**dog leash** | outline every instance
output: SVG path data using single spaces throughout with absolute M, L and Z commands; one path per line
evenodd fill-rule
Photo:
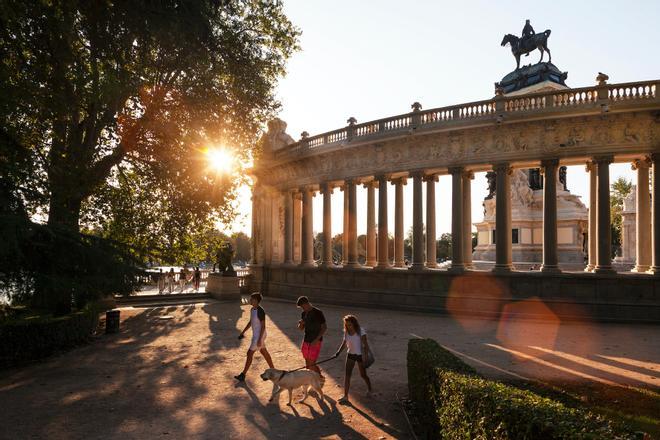
M 279 379 L 277 380 L 281 380 L 286 374 L 308 368 L 309 367 L 305 366 L 291 370 L 283 371 Z M 334 359 L 338 357 L 339 356 L 333 356 L 331 357 L 321 361 L 319 361 L 309 366 L 315 366 L 329 361 Z

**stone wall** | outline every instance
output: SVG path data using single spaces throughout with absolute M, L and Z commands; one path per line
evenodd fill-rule
M 259 290 L 266 296 L 295 300 L 299 295 L 307 295 L 313 302 L 361 307 L 373 307 L 447 314 L 457 317 L 479 316 L 496 319 L 513 317 L 586 321 L 627 321 L 660 323 L 660 279 L 641 274 L 597 275 L 589 273 L 553 274 L 519 272 L 497 275 L 486 272 L 470 272 L 458 275 L 443 271 L 429 271 L 341 269 L 282 267 L 252 267 L 252 290 Z

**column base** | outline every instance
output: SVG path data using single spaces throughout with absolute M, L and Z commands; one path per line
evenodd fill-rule
M 465 272 L 465 266 L 462 264 L 456 264 L 458 265 L 453 265 L 447 270 L 451 273 L 461 273 Z
M 561 271 L 558 266 L 559 265 L 542 265 L 540 269 L 541 272 L 548 273 L 561 273 Z
M 630 271 L 632 272 L 641 273 L 645 273 L 649 271 L 650 270 L 650 266 L 646 265 L 637 265 Z
M 595 266 L 591 264 L 589 264 L 585 267 L 584 272 L 592 272 L 594 270 Z
M 412 263 L 408 268 L 408 270 L 417 271 L 422 271 L 426 268 L 425 267 L 424 263 Z
M 374 269 L 379 270 L 390 269 L 391 267 L 392 266 L 388 263 L 378 263 L 374 268 Z
M 317 267 L 317 264 L 313 261 L 309 261 L 307 262 L 303 262 L 299 264 L 299 267 L 306 268 L 313 268 Z
M 362 268 L 363 266 L 358 262 L 348 262 L 343 265 L 344 268 Z
M 405 265 L 404 261 L 398 261 L 394 263 L 394 267 L 398 268 L 402 268 L 406 266 Z
M 372 267 L 376 267 L 377 263 L 377 261 L 373 260 L 375 261 L 367 261 L 365 262 L 365 266 Z
M 511 264 L 504 264 L 500 265 L 496 264 L 492 270 L 491 271 L 491 272 L 496 273 L 508 273 L 513 271 L 515 267 Z
M 338 267 L 332 262 L 322 262 L 320 265 L 320 267 L 329 268 L 333 268 Z
M 652 266 L 648 271 L 647 273 L 658 276 L 660 276 L 660 267 L 658 266 Z
M 438 268 L 437 263 L 426 263 L 426 268 Z
M 613 266 L 596 266 L 593 271 L 593 273 L 600 274 L 617 274 L 616 270 L 611 267 Z

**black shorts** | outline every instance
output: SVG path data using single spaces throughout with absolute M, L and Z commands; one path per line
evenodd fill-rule
M 347 359 L 348 359 L 362 363 L 363 359 L 361 354 L 349 354 L 347 355 Z

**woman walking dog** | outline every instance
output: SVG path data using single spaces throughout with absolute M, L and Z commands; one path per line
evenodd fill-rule
M 352 372 L 356 362 L 357 362 L 360 373 L 368 388 L 368 395 L 372 391 L 370 379 L 367 375 L 365 364 L 367 365 L 369 349 L 366 332 L 363 328 L 361 328 L 357 319 L 354 315 L 347 315 L 343 318 L 344 326 L 344 337 L 342 342 L 335 355 L 336 358 L 346 346 L 348 349 L 345 368 L 344 395 L 339 399 L 339 403 L 349 403 L 349 391 Z

